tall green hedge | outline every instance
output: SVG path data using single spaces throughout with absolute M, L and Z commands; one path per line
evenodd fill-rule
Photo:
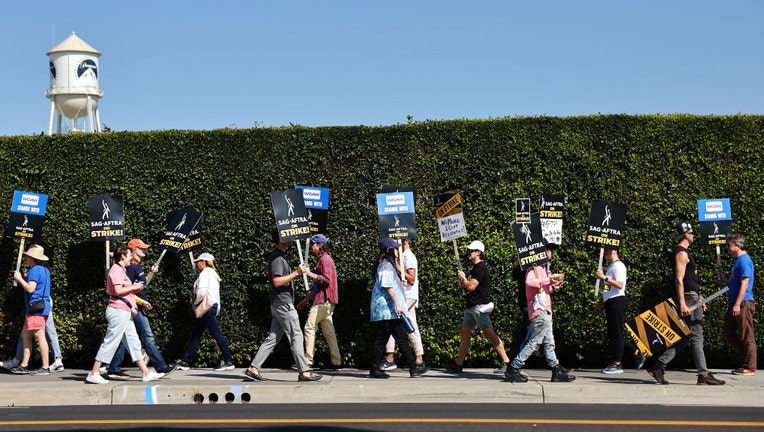
M 271 248 L 268 232 L 274 224 L 269 192 L 306 184 L 331 188 L 328 234 L 338 268 L 341 300 L 335 318 L 345 364 L 368 367 L 372 336 L 367 314 L 378 233 L 375 195 L 384 184 L 415 186 L 418 239 L 413 246 L 420 262 L 421 304 L 418 314 L 428 363 L 443 364 L 456 356 L 465 295 L 456 284 L 453 247 L 440 241 L 433 208 L 435 194 L 446 189 L 461 189 L 469 236 L 459 241 L 462 248 L 472 239 L 484 240 L 493 283 L 494 325 L 507 345 L 513 339 L 519 317 L 511 271 L 515 251 L 510 222 L 515 197 L 537 198 L 542 193 L 562 193 L 567 196 L 562 245 L 554 260 L 555 269 L 567 273 L 567 287 L 554 298 L 557 351 L 565 365 L 600 367 L 609 361 L 604 316 L 593 317 L 593 289 L 598 250 L 582 243 L 592 199 L 608 199 L 628 207 L 623 249 L 628 269 L 629 317 L 665 299 L 673 288 L 668 256 L 673 245 L 672 230 L 677 221 L 697 221 L 696 199 L 731 197 L 734 229 L 747 235 L 748 249 L 756 264 L 762 261 L 761 171 L 764 148 L 764 116 L 610 115 L 562 118 L 542 117 L 420 122 L 386 127 L 292 127 L 237 130 L 128 132 L 47 136 L 0 137 L 0 195 L 9 203 L 14 190 L 34 191 L 50 195 L 42 239 L 54 249 L 52 270 L 56 322 L 64 353 L 69 362 L 91 363 L 105 331 L 104 243 L 89 241 L 87 198 L 96 195 L 119 195 L 124 197 L 127 235 L 155 244 L 164 230 L 166 212 L 191 204 L 204 213 L 201 226 L 204 250 L 215 254 L 223 281 L 221 324 L 238 364 L 248 363 L 269 328 L 268 288 L 264 281 L 266 255 Z M 159 346 L 169 361 L 180 356 L 189 342 L 193 317 L 188 303 L 193 277 L 188 256 L 166 257 L 148 292 L 155 306 L 149 317 Z M 0 353 L 12 354 L 23 317 L 21 290 L 10 285 L 19 242 L 5 237 L 0 243 L 0 265 L 7 273 L 0 291 Z M 726 300 L 712 302 L 706 328 L 706 351 L 711 367 L 737 367 L 737 361 L 720 336 Z M 698 262 L 703 293 L 717 290 L 715 249 L 698 241 L 692 248 Z M 489 343 L 476 331 L 467 364 L 485 366 L 497 362 Z M 194 362 L 200 366 L 217 363 L 220 354 L 212 340 L 205 337 Z M 292 361 L 286 344 L 281 345 L 265 366 L 286 366 Z M 319 336 L 318 361 L 329 358 Z M 756 323 L 759 346 L 764 332 L 757 313 Z M 692 365 L 686 352 L 673 364 Z M 155 262 L 159 251 L 150 249 L 147 263 Z M 728 270 L 732 261 L 724 255 L 723 266 Z

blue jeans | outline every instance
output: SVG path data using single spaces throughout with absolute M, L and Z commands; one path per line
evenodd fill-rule
M 210 310 L 201 317 L 196 319 L 192 333 L 191 344 L 181 360 L 186 362 L 190 362 L 200 343 L 200 339 L 205 329 L 209 329 L 212 336 L 216 341 L 223 354 L 223 360 L 227 363 L 232 363 L 233 361 L 227 342 L 219 326 L 216 316 L 217 311 L 219 306 L 216 302 L 210 309 Z
M 158 349 L 155 343 L 155 339 L 145 312 L 141 309 L 133 319 L 138 336 L 145 351 L 157 371 L 162 371 L 167 367 L 167 363 Z M 121 367 L 126 351 L 125 343 L 121 343 L 115 354 L 109 366 L 109 370 L 114 371 L 121 371 Z
M 552 313 L 545 311 L 530 321 L 530 334 L 526 343 L 518 355 L 511 361 L 511 367 L 518 369 L 522 368 L 527 360 L 540 346 L 543 347 L 546 360 L 548 365 L 553 368 L 560 364 L 556 356 L 555 349 L 555 344 L 553 332 Z
M 515 339 L 512 343 L 509 350 L 507 354 L 510 360 L 514 359 L 519 353 L 525 344 L 530 334 L 530 322 L 528 317 L 528 313 L 527 307 L 523 307 L 520 309 L 522 317 L 522 320 Z

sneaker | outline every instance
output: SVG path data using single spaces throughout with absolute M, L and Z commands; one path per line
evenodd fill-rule
M 1 367 L 10 371 L 11 370 L 19 366 L 20 362 L 21 361 L 15 358 L 10 359 L 12 360 L 8 360 L 1 362 L 0 363 L 0 367 Z
M 731 373 L 735 375 L 750 376 L 755 375 L 755 370 L 753 370 L 745 368 L 740 368 L 733 370 Z
M 85 381 L 88 383 L 97 384 L 105 384 L 109 383 L 109 381 L 105 379 L 99 374 L 93 375 L 89 372 L 88 374 Z
M 640 352 L 637 356 L 636 358 L 635 369 L 638 370 L 642 368 L 646 360 L 645 356 Z
M 320 369 L 323 369 L 321 370 L 336 371 L 340 371 L 343 369 L 342 365 L 338 365 L 332 364 L 331 363 L 326 366 Z
M 257 381 L 262 381 L 260 382 L 268 381 L 268 379 L 264 377 L 259 373 L 261 372 L 254 372 L 248 368 L 244 370 L 245 375 L 252 380 Z
M 447 364 L 446 369 L 448 372 L 457 374 L 463 372 L 463 366 L 455 363 L 449 365 L 448 366 Z
M 397 366 L 395 362 L 391 362 L 386 359 L 385 359 L 381 362 L 380 369 L 384 371 L 389 371 L 397 369 Z
M 496 369 L 492 372 L 495 374 L 505 374 L 507 370 L 508 367 L 508 363 L 506 362 L 501 362 L 499 368 Z
M 164 373 L 157 372 L 153 371 L 151 371 L 147 374 L 143 374 L 142 379 L 143 382 L 146 382 L 153 381 L 161 379 L 164 375 Z
M 142 358 L 144 362 L 145 365 L 148 366 L 150 362 L 150 358 L 149 357 L 145 350 L 142 350 L 143 357 Z
M 175 371 L 178 366 L 178 365 L 174 363 L 172 364 L 168 364 L 165 368 L 161 370 L 157 370 L 157 372 L 160 372 L 165 374 L 166 375 L 170 374 L 171 372 Z
M 176 362 L 177 369 L 184 371 L 188 371 L 190 368 L 190 366 L 188 362 L 183 360 L 178 359 Z
M 55 362 L 51 366 L 51 370 L 54 372 L 60 372 L 65 370 L 63 363 L 62 364 L 62 360 L 60 357 L 55 359 Z
M 670 383 L 665 380 L 664 375 L 665 369 L 658 365 L 657 365 L 652 368 L 647 369 L 648 374 L 654 378 L 658 383 L 663 385 L 667 385 Z
M 390 375 L 389 375 L 382 370 L 378 369 L 372 369 L 369 374 L 369 378 L 382 379 L 386 379 L 390 378 Z
M 99 369 L 99 374 L 106 374 L 110 365 L 108 364 L 103 364 Z
M 611 363 L 610 365 L 602 369 L 601 372 L 605 374 L 621 374 L 623 373 L 623 369 L 621 364 L 619 364 Z
M 410 369 L 410 377 L 415 378 L 423 375 L 429 371 L 431 367 L 427 366 L 423 361 L 421 364 L 417 364 L 411 371 Z
M 27 368 L 19 365 L 11 369 L 11 372 L 15 374 L 29 374 L 30 372 Z
M 710 372 L 709 372 L 704 376 L 698 376 L 697 385 L 724 385 L 726 382 L 723 380 L 718 379 Z
M 51 370 L 49 369 L 51 368 L 40 368 L 40 369 L 33 371 L 30 372 L 30 375 L 50 375 Z
M 509 382 L 513 382 L 524 383 L 528 381 L 527 377 L 520 373 L 520 370 L 512 367 L 508 367 L 505 373 L 505 381 Z
M 109 370 L 107 373 L 108 378 L 113 379 L 115 379 L 128 380 L 132 378 L 130 375 L 121 370 L 115 371 L 117 370 Z
M 302 375 L 302 374 L 298 375 L 298 382 L 310 382 L 317 381 L 321 380 L 323 376 L 317 373 L 311 373 L 311 374 L 307 376 Z
M 216 368 L 215 367 L 214 371 L 227 371 L 234 370 L 234 366 L 233 362 L 229 362 L 221 361 L 220 365 Z

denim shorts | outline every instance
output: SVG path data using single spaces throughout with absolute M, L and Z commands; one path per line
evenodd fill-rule
M 463 325 L 465 325 L 473 328 L 478 327 L 482 329 L 485 328 L 492 328 L 492 324 L 490 318 L 490 313 L 480 313 L 479 308 L 483 305 L 476 305 L 465 310 L 464 314 Z

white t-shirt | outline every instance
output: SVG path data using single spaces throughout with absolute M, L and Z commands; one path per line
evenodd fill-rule
M 217 313 L 219 314 L 222 307 L 220 296 L 220 283 L 221 279 L 216 271 L 210 267 L 206 267 L 199 275 L 195 283 L 195 303 L 201 301 L 205 295 L 209 295 L 212 304 L 218 303 L 218 309 Z
M 413 269 L 416 271 L 416 275 L 414 284 L 412 285 L 405 283 L 405 295 L 406 299 L 412 299 L 418 301 L 419 296 L 418 295 L 419 284 L 418 275 L 418 264 L 417 259 L 411 250 L 412 249 L 408 249 L 403 252 L 404 270 L 407 273 L 409 269 Z
M 605 274 L 608 279 L 617 281 L 622 283 L 623 285 L 621 289 L 615 287 L 608 284 L 605 284 L 603 292 L 603 301 L 607 301 L 614 297 L 625 296 L 626 280 L 627 271 L 623 261 L 617 260 L 609 265 Z

